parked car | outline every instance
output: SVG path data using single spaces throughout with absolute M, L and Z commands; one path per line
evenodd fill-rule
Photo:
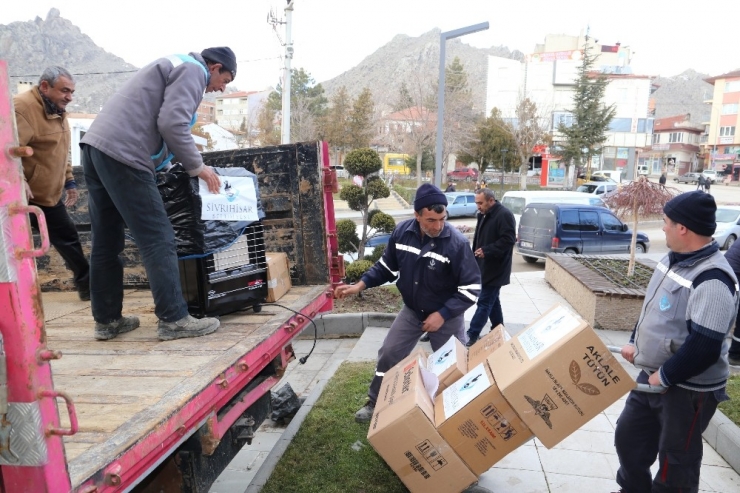
M 541 191 L 509 191 L 505 193 L 501 199 L 501 204 L 512 212 L 515 218 L 517 228 L 525 207 L 531 203 L 577 204 L 607 207 L 602 199 L 597 196 L 574 191 L 543 190 Z
M 705 177 L 705 179 L 709 180 L 709 183 L 712 184 L 716 181 L 717 181 L 718 177 L 717 171 L 713 170 L 703 170 L 701 174 Z
M 445 194 L 448 201 L 447 211 L 448 213 L 448 218 L 471 216 L 475 216 L 477 211 L 477 207 L 475 203 L 475 194 L 471 192 L 449 192 Z
M 617 190 L 618 186 L 616 183 L 610 181 L 608 182 L 587 182 L 577 187 L 576 191 L 578 192 L 585 193 L 602 196 L 603 197 L 607 196 L 608 194 Z
M 336 172 L 337 179 L 338 178 L 348 178 L 349 176 L 348 172 L 347 172 L 343 166 L 339 165 L 333 165 L 329 167 Z
M 638 175 L 645 176 L 649 175 L 650 171 L 648 165 L 638 165 L 637 167 L 637 171 Z
M 459 180 L 472 181 L 477 180 L 478 176 L 478 172 L 475 168 L 461 167 L 463 168 L 458 168 L 447 173 L 448 180 Z
M 609 209 L 596 206 L 561 204 L 546 204 L 534 203 L 525 208 L 519 224 L 516 247 L 516 253 L 521 254 L 526 262 L 534 263 L 541 258 L 546 258 L 547 253 L 564 253 L 600 255 L 606 253 L 629 253 L 632 237 L 632 233 L 627 224 L 622 223 Z M 639 253 L 646 253 L 650 245 L 648 235 L 638 231 L 635 251 Z
M 689 172 L 691 173 L 686 173 L 682 175 L 675 177 L 674 180 L 677 183 L 697 183 L 700 173 Z
M 727 250 L 740 236 L 740 206 L 722 206 L 717 208 L 716 215 L 716 221 L 717 227 L 713 237 L 719 244 L 721 249 Z

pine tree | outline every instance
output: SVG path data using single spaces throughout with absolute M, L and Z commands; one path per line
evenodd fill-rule
M 613 118 L 616 110 L 613 105 L 607 106 L 603 102 L 605 91 L 609 81 L 605 75 L 593 73 L 596 57 L 589 53 L 587 37 L 583 59 L 574 88 L 572 116 L 573 120 L 572 126 L 567 126 L 561 121 L 558 127 L 558 131 L 565 139 L 561 145 L 562 149 L 560 154 L 564 162 L 568 163 L 572 160 L 582 165 L 585 153 L 585 162 L 590 164 L 591 156 L 600 154 L 602 145 L 607 139 L 606 133 Z
M 375 108 L 372 93 L 368 88 L 364 88 L 358 97 L 354 100 L 352 109 L 349 120 L 349 141 L 351 148 L 357 149 L 363 147 L 368 147 L 374 135 L 374 118 Z

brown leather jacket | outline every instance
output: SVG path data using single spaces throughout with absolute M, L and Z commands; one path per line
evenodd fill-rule
M 29 185 L 34 196 L 29 201 L 39 205 L 52 207 L 59 202 L 66 182 L 73 180 L 71 164 L 67 163 L 70 149 L 71 134 L 66 115 L 47 115 L 37 85 L 31 89 L 14 97 L 14 102 L 19 141 L 20 146 L 30 146 L 33 150 L 33 156 L 22 159 L 24 178 Z

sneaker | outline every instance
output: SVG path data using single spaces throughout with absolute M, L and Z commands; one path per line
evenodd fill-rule
M 361 409 L 356 412 L 355 417 L 355 421 L 359 423 L 366 423 L 371 421 L 374 412 L 375 404 L 368 401 Z
M 108 323 L 104 323 L 96 322 L 94 337 L 98 340 L 107 340 L 112 339 L 119 335 L 133 330 L 139 327 L 140 323 L 138 317 L 131 316 L 129 317 L 122 317 L 115 321 Z
M 740 357 L 736 357 L 730 356 L 728 354 L 729 365 L 734 366 L 740 367 Z
M 158 325 L 158 336 L 160 340 L 172 340 L 181 338 L 198 337 L 213 333 L 220 327 L 220 321 L 216 318 L 207 318 L 197 319 L 189 315 L 175 322 L 167 322 L 163 320 L 159 320 Z

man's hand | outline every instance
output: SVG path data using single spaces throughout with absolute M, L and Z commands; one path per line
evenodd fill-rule
M 65 189 L 66 194 L 66 198 L 64 203 L 65 207 L 70 207 L 74 206 L 77 202 L 79 197 L 79 191 L 75 188 Z
M 474 256 L 478 258 L 484 258 L 484 253 L 482 249 L 483 248 L 478 248 L 478 249 L 474 251 Z
M 444 324 L 445 320 L 438 312 L 434 312 L 427 317 L 424 321 L 422 325 L 422 330 L 426 332 L 434 332 L 438 331 L 440 327 Z
M 27 199 L 33 199 L 34 197 L 29 184 L 27 184 L 29 183 L 24 181 L 25 188 Z
M 652 386 L 662 386 L 662 384 L 660 378 L 660 370 L 656 371 L 650 375 L 648 380 L 648 384 Z
M 208 188 L 210 192 L 215 194 L 219 193 L 220 187 L 220 181 L 219 176 L 215 173 L 211 167 L 206 165 L 202 168 L 204 169 L 199 173 L 198 177 L 206 182 Z
M 351 295 L 360 293 L 366 287 L 364 281 L 359 281 L 358 283 L 350 285 L 344 284 L 340 285 L 335 288 L 334 294 L 335 298 L 340 299 L 344 298 Z
M 634 364 L 634 359 L 636 350 L 635 346 L 631 344 L 627 344 L 621 349 L 621 353 L 622 357 L 631 363 Z

